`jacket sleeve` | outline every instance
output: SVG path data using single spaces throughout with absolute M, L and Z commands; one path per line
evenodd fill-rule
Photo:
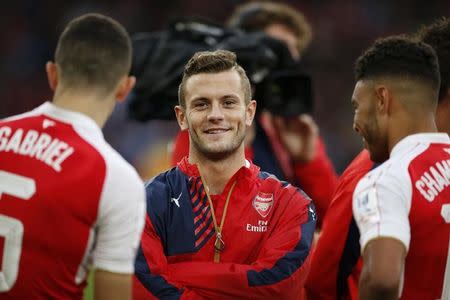
M 139 247 L 135 263 L 135 275 L 133 289 L 133 299 L 137 300 L 152 299 L 206 299 L 190 289 L 174 282 L 169 273 L 167 261 L 160 238 L 156 232 L 148 216 L 147 216 L 143 234 L 142 234 L 140 247 Z
M 301 294 L 309 267 L 309 254 L 315 227 L 315 213 L 312 203 L 293 197 L 283 214 L 276 228 L 267 240 L 255 262 L 250 265 L 231 263 L 195 262 L 186 262 L 171 264 L 168 268 L 171 278 L 178 284 L 187 287 L 208 298 L 221 299 L 297 299 Z
M 344 172 L 341 177 L 337 188 L 325 217 L 320 237 L 312 254 L 311 270 L 309 274 L 305 285 L 308 299 L 326 300 L 341 299 L 345 296 L 345 299 L 358 299 L 353 297 L 358 294 L 354 281 L 358 282 L 360 270 L 360 258 L 359 233 L 352 215 L 352 200 L 353 192 L 358 182 L 371 168 L 373 164 L 370 160 L 367 152 L 363 151 L 349 166 Z
M 324 217 L 338 182 L 338 178 L 333 166 L 326 152 L 324 144 L 320 137 L 317 142 L 317 151 L 316 155 L 312 161 L 307 163 L 297 163 L 294 167 L 295 176 L 301 187 L 310 198 L 313 199 L 318 217 L 318 225 L 320 226 Z

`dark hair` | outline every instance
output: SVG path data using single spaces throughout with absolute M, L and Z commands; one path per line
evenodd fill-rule
M 358 58 L 355 65 L 355 77 L 356 81 L 386 76 L 396 76 L 422 80 L 429 83 L 436 92 L 436 97 L 440 82 L 438 61 L 434 51 L 430 46 L 422 42 L 415 41 L 404 36 L 393 36 L 391 37 L 379 39 Z
M 185 98 L 185 86 L 187 81 L 191 76 L 202 73 L 217 73 L 233 69 L 237 71 L 241 79 L 241 86 L 244 92 L 244 100 L 247 105 L 251 99 L 251 89 L 250 82 L 244 70 L 237 62 L 235 53 L 225 50 L 217 50 L 215 51 L 208 51 L 196 52 L 186 65 L 184 69 L 183 76 L 178 92 L 179 103 L 182 107 L 186 107 Z
M 262 31 L 267 27 L 273 24 L 281 24 L 287 27 L 297 38 L 297 48 L 301 54 L 310 44 L 312 37 L 312 32 L 311 27 L 303 14 L 286 4 L 266 2 L 251 2 L 237 7 L 229 19 L 228 24 L 229 26 L 241 29 L 248 32 L 257 31 Z
M 441 82 L 440 87 L 439 96 L 439 100 L 442 100 L 448 93 L 450 77 L 450 19 L 444 17 L 440 19 L 429 25 L 424 27 L 418 32 L 417 37 L 419 40 L 426 43 L 432 47 L 436 53 L 439 62 Z
M 131 42 L 128 34 L 122 25 L 111 18 L 98 14 L 91 13 L 76 18 L 69 23 L 61 35 L 59 39 L 55 54 L 55 61 L 60 70 L 61 81 L 67 86 L 72 88 L 87 87 L 94 87 L 106 92 L 108 92 L 115 87 L 120 79 L 129 72 L 131 65 Z

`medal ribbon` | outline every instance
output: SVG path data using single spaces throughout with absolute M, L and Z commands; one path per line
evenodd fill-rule
M 200 173 L 200 176 L 204 186 L 206 195 L 209 203 L 212 216 L 213 220 L 214 227 L 216 234 L 216 240 L 214 244 L 214 262 L 218 263 L 220 260 L 220 253 L 225 249 L 225 244 L 222 238 L 222 232 L 229 202 L 233 190 L 235 186 L 237 181 L 235 180 L 229 190 L 226 200 L 220 224 L 220 227 L 218 226 L 212 201 L 210 196 L 209 189 L 206 182 Z

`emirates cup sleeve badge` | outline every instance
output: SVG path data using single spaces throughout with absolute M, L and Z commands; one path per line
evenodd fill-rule
M 253 200 L 253 206 L 258 213 L 264 218 L 268 216 L 272 208 L 274 202 L 273 195 L 272 193 L 267 193 L 259 192 Z

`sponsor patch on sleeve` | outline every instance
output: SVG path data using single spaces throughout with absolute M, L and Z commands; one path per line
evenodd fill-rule
M 356 212 L 358 220 L 363 223 L 375 223 L 380 221 L 380 215 L 379 206 L 376 189 L 375 187 L 374 187 L 362 192 L 357 195 L 356 202 Z

